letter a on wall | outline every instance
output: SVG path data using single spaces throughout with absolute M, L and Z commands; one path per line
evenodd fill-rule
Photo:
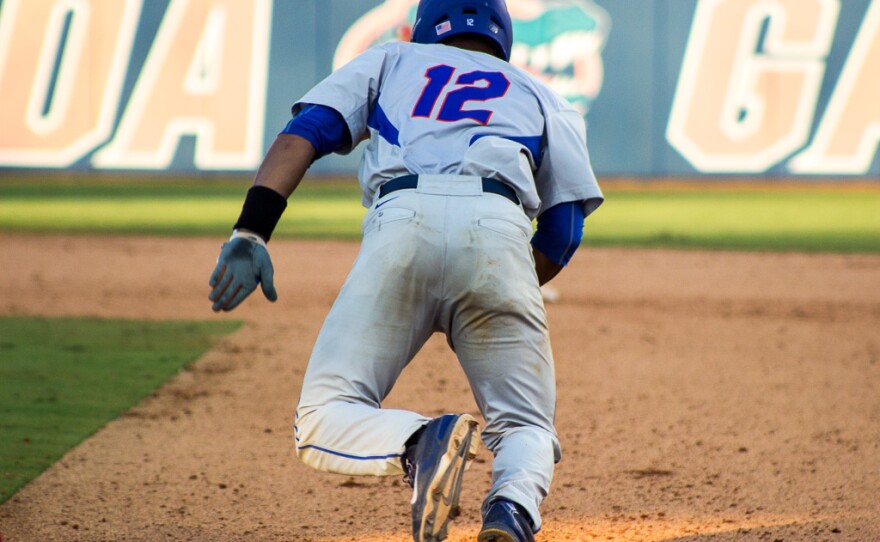
M 880 146 L 880 0 L 874 0 L 867 11 L 856 39 L 813 143 L 790 163 L 790 170 L 797 173 L 830 174 L 867 174 Z
M 23 167 L 65 167 L 75 162 L 109 137 L 112 132 L 120 94 L 142 5 L 142 0 L 97 1 L 83 0 L 5 0 L 0 11 L 0 142 L 0 164 Z
M 182 136 L 193 135 L 196 139 L 194 163 L 200 170 L 251 169 L 258 164 L 263 152 L 263 137 L 272 4 L 271 0 L 172 0 L 168 8 L 113 140 L 93 157 L 93 164 L 102 168 L 162 169 L 170 166 Z

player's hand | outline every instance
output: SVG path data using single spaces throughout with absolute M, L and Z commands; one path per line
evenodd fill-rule
M 214 311 L 230 311 L 236 307 L 260 285 L 266 298 L 273 302 L 277 300 L 277 293 L 274 286 L 274 270 L 267 249 L 260 239 L 250 235 L 239 237 L 235 236 L 223 245 L 209 283 L 212 288 L 209 299 L 214 302 L 212 307 Z

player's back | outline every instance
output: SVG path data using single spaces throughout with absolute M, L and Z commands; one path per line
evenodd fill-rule
M 378 89 L 379 93 L 371 112 L 371 151 L 387 159 L 396 157 L 407 171 L 418 173 L 458 173 L 483 175 L 486 171 L 469 171 L 468 160 L 481 138 L 496 136 L 525 147 L 533 154 L 538 154 L 544 126 L 542 108 L 535 91 L 533 81 L 511 65 L 490 55 L 443 45 L 397 43 L 384 46 L 387 52 Z M 494 158 L 481 156 L 478 160 L 484 162 Z M 497 167 L 505 169 L 512 165 L 499 163 Z
M 353 144 L 336 152 L 347 152 L 366 136 L 369 140 L 361 161 L 359 177 L 363 190 L 362 203 L 369 208 L 381 184 L 407 174 L 452 174 L 493 178 L 515 189 L 529 217 L 536 216 L 540 208 L 580 194 L 587 201 L 599 193 L 586 150 L 583 119 L 568 103 L 529 74 L 492 55 L 445 45 L 396 42 L 370 48 L 315 86 L 293 107 L 295 114 L 303 104 L 319 104 L 336 110 L 347 123 Z

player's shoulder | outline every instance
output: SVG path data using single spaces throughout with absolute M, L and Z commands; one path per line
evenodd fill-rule
M 404 55 L 410 44 L 403 42 L 394 41 L 373 45 L 361 52 L 345 64 L 342 68 L 363 67 L 364 65 L 379 64 L 386 64 L 390 59 L 394 59 Z
M 375 45 L 369 49 L 367 49 L 387 57 L 403 57 L 408 55 L 417 54 L 424 46 L 423 44 L 401 41 L 391 41 Z
M 540 101 L 542 108 L 546 113 L 569 112 L 576 112 L 571 103 L 550 87 L 547 83 L 528 71 L 518 66 L 510 65 L 512 72 L 516 74 L 523 82 L 522 84 L 528 86 L 534 96 Z
M 371 48 L 380 50 L 386 54 L 399 54 L 412 48 L 413 44 L 409 42 L 399 41 L 391 41 L 383 43 L 374 46 Z
M 410 57 L 425 58 L 435 61 L 450 61 L 466 59 L 473 60 L 472 54 L 494 59 L 495 58 L 491 56 L 441 44 L 427 44 L 399 41 L 393 41 L 374 46 L 373 49 L 379 50 L 384 55 L 391 57 Z M 498 62 L 504 62 L 499 59 Z
M 430 52 L 424 50 L 424 47 L 431 47 L 426 45 L 400 41 L 391 41 L 371 46 L 357 57 L 362 63 L 381 64 L 387 69 L 394 66 L 398 65 L 402 62 L 407 62 L 418 61 L 418 58 L 424 56 L 432 56 Z M 437 52 L 433 51 L 433 56 L 437 57 Z

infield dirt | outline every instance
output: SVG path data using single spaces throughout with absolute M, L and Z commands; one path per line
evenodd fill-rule
M 557 424 L 564 453 L 543 511 L 545 524 L 538 541 L 880 541 L 880 256 L 584 249 L 554 282 L 561 299 L 547 306 L 559 388 Z M 2 234 L 3 279 L 0 283 L 0 315 L 73 315 L 157 319 L 243 319 L 247 324 L 124 416 L 106 426 L 0 507 L 0 537 L 4 541 L 409 541 L 409 491 L 399 478 L 354 478 L 311 471 L 293 453 L 293 411 L 312 342 L 358 250 L 355 243 L 276 240 L 271 245 L 280 299 L 274 306 L 257 294 L 229 316 L 211 313 L 207 282 L 218 252 L 220 239 L 35 236 Z M 441 336 L 434 336 L 406 371 L 384 406 L 414 409 L 428 415 L 461 411 L 478 415 L 462 372 Z M 490 455 L 483 449 L 465 479 L 462 516 L 451 525 L 450 541 L 474 540 L 479 527 L 479 503 L 489 485 Z

